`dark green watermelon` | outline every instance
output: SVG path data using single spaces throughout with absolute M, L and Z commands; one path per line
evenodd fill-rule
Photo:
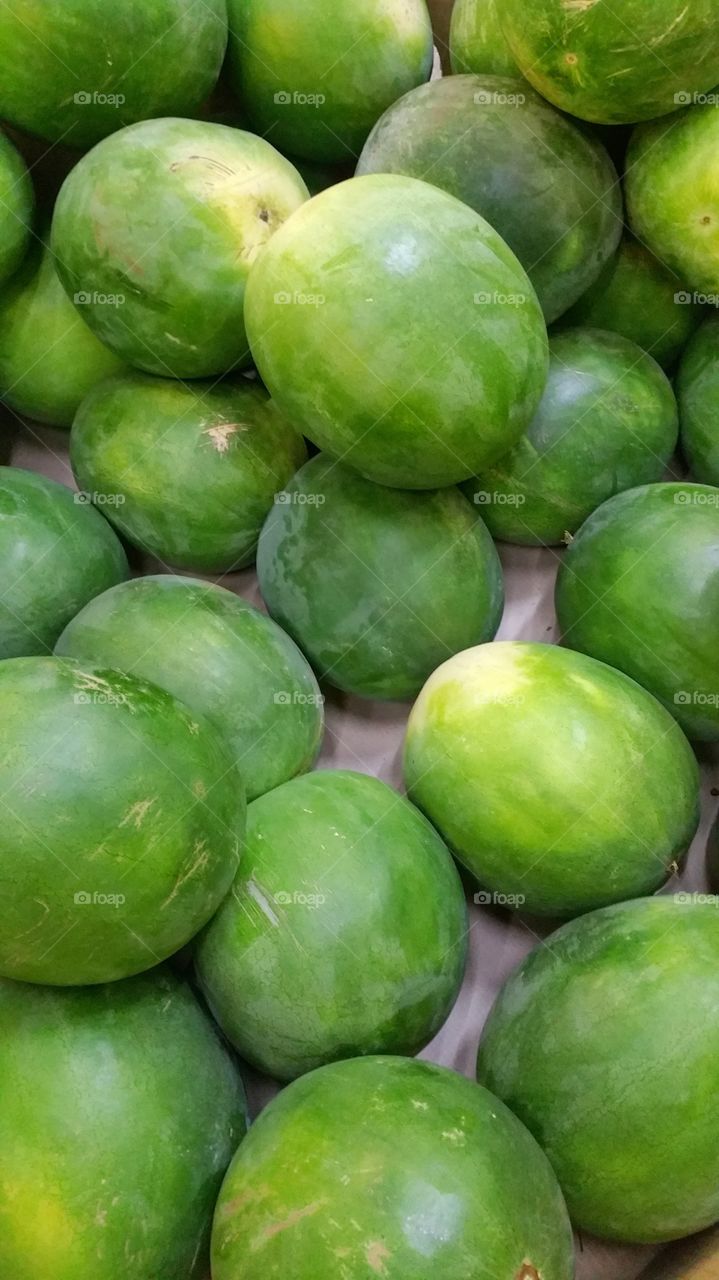
M 18 269 L 29 244 L 31 224 L 34 210 L 34 197 L 32 183 L 24 161 L 7 137 L 0 130 L 0 286 Z M 3 9 L 0 9 L 0 25 L 2 22 Z
M 710 317 L 701 327 L 687 346 L 678 373 L 676 385 L 680 412 L 681 446 L 692 475 L 702 483 L 719 486 L 719 317 Z

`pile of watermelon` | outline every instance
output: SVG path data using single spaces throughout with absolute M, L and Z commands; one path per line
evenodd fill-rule
M 719 896 L 719 826 L 709 835 L 708 881 L 688 850 L 704 858 L 719 730 L 719 12 L 710 0 L 455 0 L 448 48 L 432 49 L 442 4 L 415 0 L 3 0 L 0 7 L 0 1236 L 2 1280 L 570 1280 L 590 1238 L 651 1247 L 692 1235 L 719 1221 Z M 555 572 L 557 640 L 537 623 L 533 575 Z M 491 1013 L 472 998 L 490 965 L 506 977 Z M 474 928 L 491 919 L 495 956 L 470 945 Z M 508 967 L 504 943 L 523 929 L 525 961 Z M 436 1038 L 452 1014 L 460 1048 Z

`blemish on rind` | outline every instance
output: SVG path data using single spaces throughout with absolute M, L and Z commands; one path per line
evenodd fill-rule
M 542 1280 L 541 1274 L 530 1261 L 525 1260 L 516 1274 L 515 1280 Z
M 390 1253 L 382 1242 L 378 1241 L 372 1241 L 366 1247 L 366 1260 L 368 1265 L 375 1274 L 382 1276 L 386 1274 L 385 1262 L 391 1257 Z

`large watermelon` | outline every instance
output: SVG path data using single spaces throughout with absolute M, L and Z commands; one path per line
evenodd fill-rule
M 185 1280 L 205 1278 L 212 1210 L 223 1174 L 246 1129 L 243 1085 L 236 1069 L 189 989 L 164 970 L 154 974 L 92 989 L 55 990 L 6 981 L 0 982 L 0 1271 L 7 1280 Z
M 719 1218 L 719 1113 L 714 1105 L 719 1047 L 719 937 L 716 902 L 693 902 L 690 894 L 644 900 L 599 910 L 562 928 L 537 949 L 508 980 L 492 1012 L 479 1049 L 478 1080 L 498 1094 L 529 1127 L 552 1161 L 576 1225 L 599 1235 L 636 1242 L 666 1241 L 696 1232 Z
M 565 1206 L 548 1163 L 533 1139 L 505 1106 L 485 1090 L 441 1067 L 404 1058 L 374 1057 L 325 1066 L 287 1087 L 260 1117 L 238 1151 L 223 1185 L 215 1217 L 212 1246 L 213 1280 L 375 1280 L 425 1280 L 432 1274 L 447 1280 L 490 1277 L 505 1280 L 570 1280 L 574 1273 L 572 1240 Z
M 4 728 L 1 767 L 2 823 L 0 827 L 0 894 L 4 905 L 0 925 L 0 975 L 56 985 L 100 983 L 146 970 L 181 948 L 210 918 L 233 882 L 244 828 L 244 793 L 240 776 L 216 729 L 159 687 L 119 672 L 52 657 L 15 659 L 0 663 L 0 719 Z
M 502 31 L 499 5 L 502 0 L 455 0 L 451 14 L 450 37 L 450 60 L 452 72 L 456 74 L 467 73 L 515 76 L 519 73 L 516 64 Z
M 700 328 L 686 348 L 678 373 L 676 385 L 680 412 L 681 442 L 683 452 L 692 474 L 698 481 L 719 487 L 719 317 L 711 317 Z
M 34 208 L 34 197 L 32 183 L 23 159 L 5 135 L 0 130 L 0 286 L 8 279 L 19 266 L 30 240 L 30 229 Z M 0 9 L 0 25 L 2 22 L 2 9 Z
M 511 447 L 526 426 L 541 396 L 547 372 L 546 332 L 536 294 L 513 253 L 484 219 L 454 197 L 415 179 L 394 175 L 368 175 L 331 187 L 306 204 L 277 233 L 255 264 L 247 287 L 246 321 L 253 354 L 266 385 L 293 423 L 321 447 L 377 482 L 404 488 L 433 488 L 466 479 Z
M 618 246 L 623 226 L 622 200 L 616 171 L 602 144 L 557 112 L 520 80 L 488 75 L 454 75 L 417 88 L 394 104 L 377 122 L 360 156 L 357 173 L 398 173 L 424 179 L 454 195 L 483 215 L 513 250 L 529 275 L 549 324 L 568 309 L 594 281 Z
M 692 739 L 719 740 L 719 556 L 719 488 L 684 482 L 643 486 L 608 499 L 583 525 L 566 554 L 557 578 L 556 607 L 565 643 L 628 673 L 666 705 Z

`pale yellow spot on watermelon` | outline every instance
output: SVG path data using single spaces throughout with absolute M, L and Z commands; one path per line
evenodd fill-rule
M 379 1275 L 386 1275 L 385 1262 L 391 1257 L 390 1253 L 382 1242 L 375 1241 L 368 1244 L 366 1248 L 366 1259 L 367 1263 L 374 1272 Z
M 249 428 L 245 425 L 234 423 L 221 423 L 205 429 L 203 434 L 208 436 L 212 442 L 213 446 L 218 453 L 223 454 L 229 452 L 231 437 L 239 431 L 247 431 Z
M 132 805 L 121 821 L 120 828 L 124 827 L 131 823 L 139 830 L 144 820 L 152 806 L 157 802 L 157 796 L 141 801 L 139 801 Z

